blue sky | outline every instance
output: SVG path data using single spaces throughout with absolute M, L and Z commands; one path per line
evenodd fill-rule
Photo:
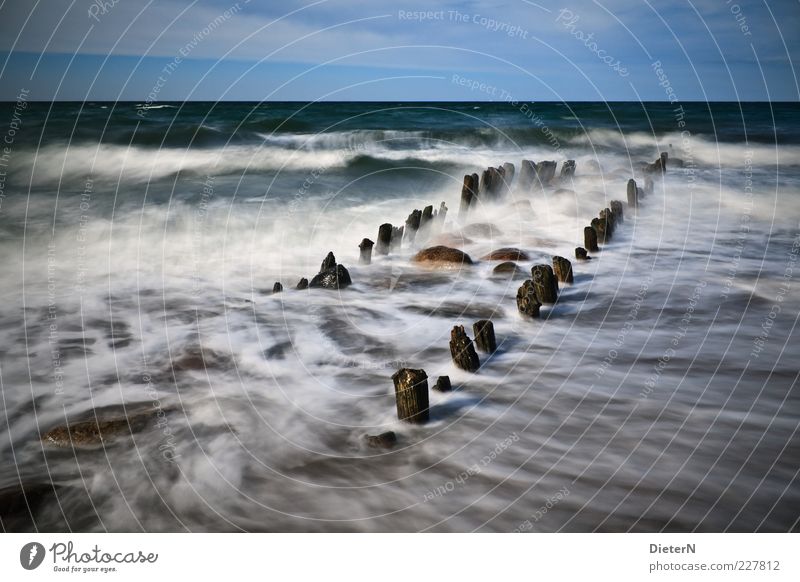
M 0 0 L 0 99 L 11 100 L 24 88 L 32 100 L 393 100 L 666 100 L 669 86 L 678 100 L 798 100 L 800 92 L 795 64 L 800 56 L 800 1 L 698 0 L 687 1 L 615 0 L 558 3 L 512 0 L 505 2 L 469 1 L 433 3 L 414 0 L 229 1 L 225 0 Z M 663 74 L 656 74 L 654 62 L 660 62 Z

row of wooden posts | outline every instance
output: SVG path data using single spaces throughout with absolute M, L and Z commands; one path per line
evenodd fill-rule
M 539 317 L 541 305 L 556 303 L 558 296 L 558 282 L 572 284 L 574 277 L 571 261 L 563 257 L 554 256 L 553 265 L 539 264 L 531 267 L 531 279 L 524 281 L 517 293 L 516 301 L 519 312 L 528 317 Z M 397 417 L 401 420 L 413 423 L 426 423 L 429 419 L 428 375 L 421 369 L 402 368 L 392 375 L 396 398 Z M 481 362 L 475 348 L 490 355 L 497 349 L 493 323 L 489 320 L 480 320 L 473 325 L 474 341 L 470 339 L 463 325 L 456 325 L 451 330 L 449 346 L 453 363 L 456 367 L 469 372 L 478 372 Z M 599 252 L 599 244 L 606 244 L 612 237 L 616 228 L 624 222 L 623 201 L 613 200 L 584 230 L 584 247 L 575 248 L 576 259 L 589 260 L 588 252 Z M 495 195 L 509 189 L 515 170 L 511 163 L 486 170 L 479 183 L 475 174 L 465 176 L 462 194 L 461 213 L 467 212 L 477 196 Z M 555 177 L 556 162 L 542 162 L 538 164 L 523 159 L 518 187 L 528 187 L 537 179 L 540 185 L 550 184 Z M 627 184 L 627 203 L 630 214 L 635 214 L 641 199 L 653 191 L 653 180 L 646 176 L 644 189 L 637 186 L 635 179 L 630 179 Z M 667 166 L 667 154 L 663 152 L 654 164 L 649 164 L 645 171 L 649 173 L 657 171 L 663 174 Z M 434 388 L 441 391 L 452 390 L 449 376 L 439 376 Z M 571 177 L 575 171 L 575 160 L 567 160 L 562 167 L 561 177 Z M 491 189 L 496 180 L 502 180 L 502 189 Z

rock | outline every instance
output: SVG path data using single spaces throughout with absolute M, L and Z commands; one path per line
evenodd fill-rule
M 483 257 L 482 260 L 512 261 L 529 260 L 529 256 L 522 250 L 515 248 L 502 248 L 491 252 Z
M 576 259 L 581 260 L 589 260 L 592 258 L 588 256 L 588 253 L 586 249 L 582 247 L 576 247 L 575 252 Z
M 475 223 L 465 226 L 461 231 L 463 235 L 479 238 L 491 239 L 499 236 L 501 233 L 497 226 L 489 223 Z
M 397 435 L 392 431 L 388 431 L 377 435 L 367 435 L 363 436 L 368 447 L 375 448 L 391 449 L 397 442 Z
M 555 256 L 553 259 L 553 271 L 560 282 L 572 284 L 574 280 L 571 262 L 566 258 L 559 256 Z
M 473 241 L 457 232 L 455 233 L 444 233 L 437 236 L 432 239 L 431 242 L 437 245 L 443 245 L 449 247 L 457 247 L 472 243 Z
M 525 271 L 520 268 L 516 263 L 509 261 L 498 264 L 493 270 L 493 275 L 515 278 L 520 277 L 525 277 L 526 275 Z
M 411 259 L 415 262 L 432 264 L 444 266 L 451 266 L 470 265 L 474 263 L 467 254 L 457 249 L 444 246 L 435 246 L 420 251 Z
M 529 317 L 538 318 L 540 315 L 540 309 L 541 305 L 537 299 L 533 283 L 531 280 L 526 280 L 518 290 L 516 299 L 518 310 L 524 315 Z
M 336 260 L 334 254 L 331 252 L 329 252 L 326 257 L 323 261 L 321 265 L 320 272 L 323 272 L 332 269 L 337 265 Z
M 309 288 L 343 289 L 352 284 L 349 273 L 343 265 L 337 264 L 334 268 L 318 273 L 309 283 Z
M 349 273 L 343 265 L 336 263 L 336 259 L 332 252 L 329 252 L 325 259 L 322 263 L 320 272 L 311 280 L 308 286 L 312 288 L 343 289 L 352 284 Z
M 121 436 L 128 436 L 144 429 L 150 422 L 154 422 L 156 411 L 149 410 L 114 418 L 95 418 L 55 427 L 40 436 L 43 443 L 57 447 L 81 447 L 101 445 Z M 103 414 L 102 411 L 92 411 L 99 417 Z
M 172 372 L 197 371 L 203 371 L 211 369 L 219 369 L 227 367 L 231 365 L 232 361 L 231 357 L 208 348 L 202 348 L 198 345 L 191 345 L 186 347 L 183 353 L 173 359 L 170 365 Z
M 451 382 L 449 376 L 439 376 L 435 385 L 434 386 L 434 390 L 441 392 L 447 392 L 452 391 L 452 387 Z
M 531 270 L 532 278 L 537 300 L 540 304 L 552 304 L 556 302 L 558 293 L 558 285 L 553 270 L 549 265 L 541 264 L 533 266 Z
M 272 290 L 273 294 L 279 293 L 283 291 L 283 287 L 281 283 L 279 282 L 275 282 L 275 283 Z
M 301 278 L 297 284 L 296 287 L 297 290 L 304 290 L 308 288 L 309 284 L 308 280 L 305 278 Z
M 472 342 L 466 333 L 463 326 L 454 326 L 451 332 L 451 339 L 449 345 L 453 362 L 457 367 L 470 372 L 475 372 L 479 369 L 480 365 L 479 359 Z

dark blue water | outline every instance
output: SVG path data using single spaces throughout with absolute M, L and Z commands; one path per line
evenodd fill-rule
M 19 103 L 0 104 L 0 251 L 4 274 L 0 281 L 0 374 L 4 411 L 0 442 L 0 513 L 4 529 L 258 531 L 677 531 L 784 531 L 798 528 L 798 284 L 800 241 L 800 108 L 797 104 L 461 103 Z M 519 268 L 574 255 L 585 226 L 614 199 L 625 200 L 627 179 L 645 182 L 640 163 L 653 161 L 661 151 L 670 153 L 669 172 L 591 262 L 573 262 L 575 278 L 540 320 L 524 320 L 515 307 L 520 281 L 492 277 L 495 262 L 480 259 L 500 247 L 518 247 L 529 255 Z M 482 202 L 466 217 L 458 213 L 463 174 L 522 159 L 576 161 L 576 175 L 542 189 L 514 186 L 503 200 Z M 449 208 L 443 234 L 359 266 L 357 244 L 385 222 L 402 225 L 411 210 L 444 201 Z M 39 439 L 50 428 L 93 414 L 115 419 L 128 411 L 161 411 L 154 421 L 98 446 L 55 447 Z M 423 368 L 432 379 L 447 373 L 456 390 L 431 394 L 432 423 L 417 427 L 396 422 L 391 374 L 400 366 Z M 448 348 L 450 328 L 492 316 L 500 348 L 475 375 L 453 368 Z M 328 250 L 349 268 L 354 286 L 341 292 L 294 291 L 297 280 L 314 275 Z M 424 269 L 410 260 L 419 247 L 437 242 L 458 246 L 476 261 L 472 267 L 445 271 Z M 397 432 L 398 444 L 387 451 L 365 447 L 363 436 L 388 430 Z M 19 503 L 21 489 L 33 495 L 31 504 Z M 491 222 L 492 232 L 469 225 Z M 286 291 L 270 293 L 277 280 Z

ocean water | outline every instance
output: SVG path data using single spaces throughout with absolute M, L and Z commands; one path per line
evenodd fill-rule
M 0 439 L 0 515 L 5 531 L 797 531 L 800 514 L 799 396 L 800 108 L 797 104 L 455 103 L 18 103 L 0 105 L 0 265 L 0 383 L 3 411 Z M 625 200 L 626 182 L 664 150 L 672 160 L 667 173 L 590 262 L 573 261 L 575 279 L 537 321 L 521 318 L 514 300 L 520 279 L 494 278 L 488 251 L 515 246 L 530 254 L 521 268 L 573 255 L 591 219 L 612 200 Z M 448 205 L 444 230 L 476 263 L 453 271 L 424 268 L 412 262 L 413 246 L 359 266 L 357 244 L 385 222 L 401 226 L 411 210 Z M 543 190 L 513 187 L 506 197 L 458 216 L 463 175 L 521 159 L 577 162 L 575 177 Z M 423 426 L 397 422 L 392 375 L 399 367 L 424 368 L 431 381 L 448 374 L 455 390 L 431 393 L 431 421 Z M 475 375 L 453 368 L 448 347 L 450 329 L 488 317 L 494 322 L 499 347 Z M 54 427 L 89 418 L 133 418 L 145 411 L 145 424 L 96 446 L 56 447 L 40 437 Z M 342 291 L 293 289 L 300 277 L 312 278 L 328 250 L 349 269 L 354 285 Z M 370 449 L 363 437 L 391 430 L 399 439 L 392 449 Z M 491 233 L 469 228 L 472 223 L 492 224 Z M 277 280 L 285 292 L 271 294 Z

